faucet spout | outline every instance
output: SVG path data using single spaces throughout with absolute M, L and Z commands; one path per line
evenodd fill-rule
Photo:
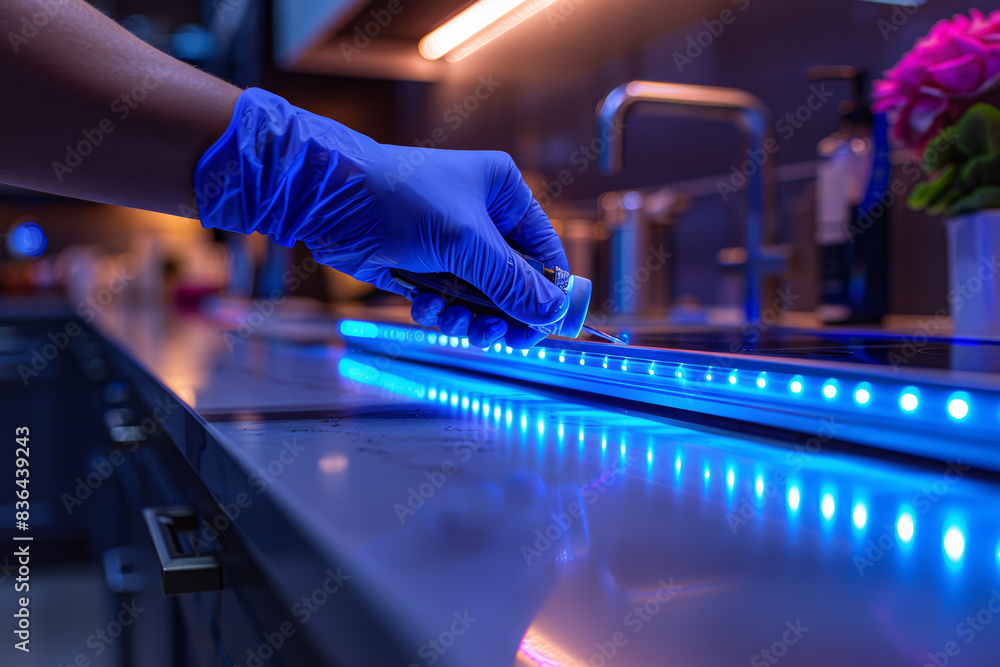
M 747 210 L 745 230 L 746 259 L 745 263 L 746 279 L 745 314 L 748 322 L 757 320 L 761 313 L 760 281 L 767 266 L 780 265 L 784 250 L 764 246 L 765 238 L 773 236 L 774 224 L 773 196 L 765 196 L 765 187 L 774 190 L 773 161 L 768 158 L 777 146 L 772 136 L 769 110 L 760 99 L 748 92 L 739 89 L 636 80 L 617 87 L 607 95 L 597 110 L 603 149 L 599 156 L 599 165 L 606 174 L 620 173 L 623 165 L 625 115 L 636 102 L 657 103 L 668 116 L 718 120 L 736 125 L 744 136 L 752 158 L 759 163 L 748 177 L 749 204 Z

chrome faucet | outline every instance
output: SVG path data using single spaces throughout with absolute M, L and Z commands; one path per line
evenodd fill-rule
M 600 155 L 600 166 L 606 174 L 618 173 L 622 168 L 624 120 L 626 114 L 633 104 L 641 102 L 659 103 L 672 116 L 719 120 L 735 124 L 746 138 L 752 156 L 762 156 L 756 170 L 748 176 L 749 205 L 746 217 L 744 253 L 728 251 L 728 256 L 743 256 L 730 264 L 745 264 L 745 312 L 748 323 L 761 317 L 761 280 L 765 274 L 780 271 L 788 255 L 788 247 L 764 245 L 773 239 L 775 221 L 774 208 L 774 165 L 770 155 L 773 151 L 770 115 L 766 106 L 754 95 L 737 89 L 636 80 L 619 86 L 610 92 L 598 107 L 598 119 L 604 148 Z

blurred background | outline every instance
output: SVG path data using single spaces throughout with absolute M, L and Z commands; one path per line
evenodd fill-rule
M 510 151 L 562 235 L 574 272 L 595 278 L 599 305 L 615 274 L 623 226 L 639 224 L 651 248 L 661 245 L 672 255 L 661 277 L 642 285 L 628 315 L 685 321 L 740 322 L 744 288 L 740 265 L 747 197 L 734 175 L 749 156 L 737 125 L 704 119 L 665 117 L 649 104 L 630 114 L 624 136 L 624 168 L 611 176 L 598 168 L 596 107 L 612 88 L 636 79 L 739 88 L 756 96 L 769 109 L 779 149 L 767 159 L 774 172 L 772 239 L 786 261 L 773 271 L 770 288 L 795 296 L 783 317 L 795 326 L 812 322 L 821 298 L 816 199 L 820 141 L 839 130 L 854 89 L 850 78 L 815 80 L 818 66 L 854 66 L 864 78 L 864 90 L 939 19 L 968 8 L 956 0 L 895 4 L 858 0 L 705 0 L 557 0 L 457 62 L 423 58 L 417 48 L 421 38 L 471 3 L 460 0 L 214 0 L 103 0 L 94 4 L 149 44 L 239 85 L 264 87 L 309 110 L 333 118 L 382 142 L 454 149 L 493 149 Z M 4 293 L 66 289 L 76 304 L 110 283 L 114 267 L 128 266 L 137 276 L 122 289 L 122 300 L 162 299 L 190 308 L 209 295 L 243 298 L 289 289 L 279 277 L 301 257 L 260 237 L 240 238 L 202 229 L 196 221 L 66 199 L 0 186 L 0 225 L 8 234 L 28 220 L 42 226 L 49 243 L 43 258 L 27 257 L 8 246 L 0 280 Z M 888 315 L 929 315 L 946 308 L 945 232 L 942 221 L 894 205 L 886 253 Z M 323 266 L 291 291 L 312 304 L 402 304 Z M 910 189 L 916 181 L 901 171 L 913 156 L 900 149 L 891 153 L 894 175 Z M 624 214 L 638 210 L 638 222 Z

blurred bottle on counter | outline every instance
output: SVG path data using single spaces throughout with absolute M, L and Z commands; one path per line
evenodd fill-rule
M 844 80 L 852 82 L 853 98 L 840 103 L 840 128 L 819 142 L 818 151 L 823 160 L 817 172 L 816 213 L 816 240 L 819 258 L 819 288 L 817 316 L 823 323 L 879 323 L 888 312 L 890 280 L 889 227 L 891 216 L 891 202 L 887 196 L 890 165 L 889 160 L 887 125 L 884 115 L 873 115 L 865 97 L 865 73 L 852 66 L 811 67 L 806 76 L 811 80 Z

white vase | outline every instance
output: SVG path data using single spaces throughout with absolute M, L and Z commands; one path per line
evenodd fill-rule
M 1000 209 L 989 209 L 947 220 L 949 289 L 947 297 L 954 328 L 954 335 L 959 337 L 1000 339 Z

